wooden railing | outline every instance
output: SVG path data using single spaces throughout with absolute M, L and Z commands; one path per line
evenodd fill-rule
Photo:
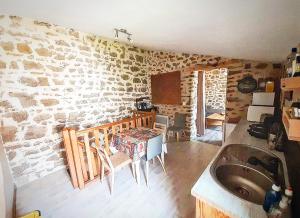
M 110 154 L 109 146 L 112 135 L 123 131 L 127 129 L 134 128 L 142 127 L 153 128 L 153 124 L 155 120 L 155 112 L 142 112 L 134 111 L 132 118 L 127 118 L 114 122 L 98 126 L 76 131 L 74 128 L 63 128 L 63 137 L 67 160 L 72 183 L 74 188 L 80 187 L 80 189 L 84 188 L 85 184 L 99 177 L 100 177 L 101 167 L 101 161 L 98 155 L 97 150 L 100 146 L 104 147 L 108 154 Z

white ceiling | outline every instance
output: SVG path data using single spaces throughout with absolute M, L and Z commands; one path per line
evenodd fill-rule
M 93 33 L 110 38 L 114 37 L 113 28 L 124 28 L 133 34 L 134 44 L 146 48 L 179 52 L 216 55 L 228 57 L 270 61 L 281 61 L 289 54 L 289 49 L 300 42 L 300 0 L 147 0 L 47 0 L 0 0 L 0 13 L 22 16 L 45 21 L 67 27 L 71 27 L 81 31 Z

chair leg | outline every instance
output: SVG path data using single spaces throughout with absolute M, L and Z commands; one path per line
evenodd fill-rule
M 101 163 L 101 183 L 103 183 L 104 175 L 104 165 L 105 164 Z
M 165 165 L 164 158 L 164 151 L 162 151 L 161 156 L 162 164 Z
M 163 151 L 166 155 L 167 153 L 167 143 L 164 143 L 163 146 Z
M 135 164 L 133 161 L 131 164 L 132 167 L 132 171 L 134 179 L 136 179 L 136 173 Z
M 165 173 L 166 173 L 166 171 L 161 159 L 160 160 L 159 154 L 157 157 Z
M 138 160 L 139 161 L 135 161 L 135 165 L 136 175 L 137 184 L 140 184 L 140 161 Z
M 112 170 L 111 173 L 111 195 L 113 193 L 114 187 L 114 170 Z
M 176 137 L 177 135 L 176 139 L 177 137 L 177 142 L 179 142 L 179 132 L 176 132 Z
M 149 172 L 149 161 L 146 161 L 145 165 L 146 169 L 146 185 L 148 186 Z

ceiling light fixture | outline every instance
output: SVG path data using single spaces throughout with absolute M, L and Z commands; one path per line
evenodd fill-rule
M 119 33 L 121 33 L 127 35 L 127 38 L 128 42 L 133 43 L 132 36 L 131 32 L 130 34 L 126 29 L 118 29 L 116 28 L 114 29 L 115 33 L 115 39 L 118 40 L 119 38 Z

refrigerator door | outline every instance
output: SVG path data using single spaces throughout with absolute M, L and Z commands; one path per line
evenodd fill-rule
M 253 93 L 252 105 L 256 105 L 269 106 L 273 106 L 274 102 L 275 94 L 274 92 L 266 93 L 268 92 L 256 92 L 258 93 Z

